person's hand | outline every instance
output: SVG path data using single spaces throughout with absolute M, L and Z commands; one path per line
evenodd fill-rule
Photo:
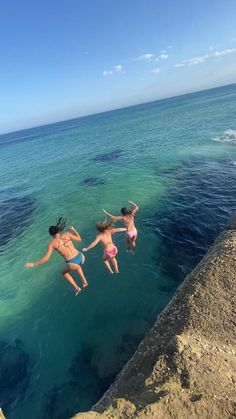
M 34 263 L 30 262 L 29 262 L 25 264 L 24 267 L 31 268 L 35 267 L 34 266 Z
M 69 226 L 69 228 L 73 231 L 75 231 L 75 227 L 73 226 Z
M 87 248 L 83 248 L 82 250 L 83 252 L 87 252 Z

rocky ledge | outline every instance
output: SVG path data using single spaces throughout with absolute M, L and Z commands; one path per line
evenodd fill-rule
M 118 418 L 122 419 L 135 418 L 139 419 L 152 418 L 174 418 L 178 419 L 201 418 L 236 418 L 236 274 L 236 216 L 231 219 L 227 228 L 217 239 L 203 259 L 179 287 L 171 301 L 158 317 L 156 323 L 141 343 L 133 356 L 117 377 L 114 383 L 90 412 L 77 414 L 73 419 Z

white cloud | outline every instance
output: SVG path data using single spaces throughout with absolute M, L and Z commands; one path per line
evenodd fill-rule
M 186 66 L 190 66 L 199 64 L 206 61 L 207 60 L 213 58 L 215 58 L 233 53 L 236 51 L 235 47 L 231 49 L 228 49 L 219 51 L 211 52 L 213 53 L 206 54 L 202 56 L 199 56 L 184 60 L 180 63 L 175 64 L 174 67 L 178 68 Z
M 152 61 L 154 58 L 154 54 L 150 53 L 145 53 L 147 54 L 144 54 L 134 59 L 136 61 Z
M 153 72 L 151 73 L 158 74 L 160 72 L 160 68 L 156 68 L 150 71 Z
M 104 70 L 102 74 L 104 75 L 102 76 L 110 76 L 116 73 L 124 73 L 123 66 L 120 64 L 119 64 L 115 66 L 114 67 L 112 70 Z
M 118 64 L 120 65 L 117 65 L 114 67 L 116 72 L 121 72 L 123 70 L 122 65 Z
M 185 64 L 183 63 L 178 63 L 173 66 L 176 68 L 184 67 Z
M 223 55 L 227 55 L 232 53 L 236 51 L 236 49 L 234 48 L 230 49 L 228 49 L 220 51 L 217 51 L 209 55 L 213 57 L 218 57 Z
M 148 53 L 141 55 L 133 60 L 134 61 L 138 61 L 155 62 L 162 61 L 168 59 L 168 55 L 165 50 L 161 50 L 159 56 L 155 56 L 154 54 L 150 53 Z
M 165 54 L 163 53 L 159 55 L 159 59 L 161 60 L 165 60 L 168 59 L 168 54 Z
M 109 76 L 113 74 L 113 71 L 111 70 L 104 70 L 103 72 L 103 76 Z

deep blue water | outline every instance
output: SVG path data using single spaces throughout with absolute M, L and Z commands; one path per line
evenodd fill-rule
M 0 233 L 1 295 L 0 315 L 1 321 L 0 365 L 3 384 L 0 383 L 0 400 L 8 419 L 67 419 L 77 411 L 89 409 L 100 397 L 135 350 L 140 341 L 153 324 L 157 315 L 168 302 L 179 284 L 200 260 L 235 210 L 236 182 L 236 84 L 219 88 L 23 131 L 0 136 L 1 161 L 0 170 L 1 177 L 0 204 L 1 229 Z M 122 233 L 116 237 L 120 275 L 113 277 L 106 272 L 101 259 L 103 249 L 96 247 L 87 254 L 84 269 L 90 286 L 75 298 L 72 289 L 62 276 L 63 259 L 54 254 L 48 264 L 28 270 L 23 267 L 25 262 L 38 260 L 45 252 L 49 239 L 48 228 L 60 214 L 67 217 L 68 225 L 75 224 L 82 236 L 81 249 L 96 236 L 95 222 L 102 219 L 102 207 L 117 215 L 130 198 L 141 206 L 136 220 L 139 233 L 136 256 L 125 253 L 125 239 Z

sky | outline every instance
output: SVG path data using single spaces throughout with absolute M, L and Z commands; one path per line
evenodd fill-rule
M 40 125 L 159 99 L 236 82 L 236 0 L 230 0 L 39 0 L 0 0 L 0 134 Z

